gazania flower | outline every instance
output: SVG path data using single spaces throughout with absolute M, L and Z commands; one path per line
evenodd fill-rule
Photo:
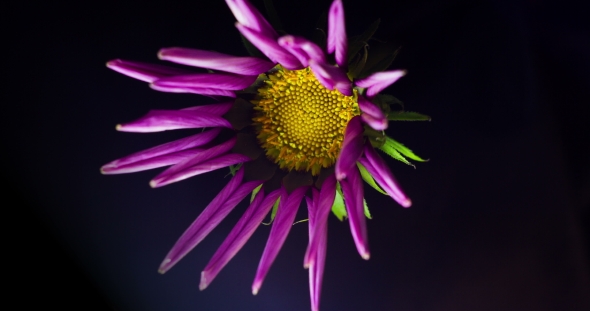
M 423 120 L 429 117 L 414 113 L 401 111 L 393 112 L 388 105 L 396 99 L 378 94 L 404 75 L 404 70 L 364 72 L 368 52 L 357 44 L 348 48 L 342 1 L 334 0 L 329 12 L 326 52 L 317 44 L 304 38 L 287 35 L 281 37 L 247 0 L 225 0 L 237 20 L 236 27 L 247 40 L 268 58 L 233 56 L 211 51 L 182 48 L 164 48 L 158 54 L 160 59 L 184 65 L 208 69 L 207 73 L 192 72 L 188 70 L 130 61 L 114 60 L 107 63 L 109 68 L 150 84 L 153 89 L 165 92 L 191 93 L 209 96 L 216 99 L 216 103 L 177 110 L 153 110 L 137 120 L 116 126 L 119 131 L 134 132 L 155 132 L 179 129 L 204 129 L 191 136 L 141 151 L 106 164 L 101 169 L 104 174 L 128 173 L 169 166 L 149 183 L 153 187 L 160 187 L 217 169 L 230 167 L 233 177 L 182 235 L 166 256 L 159 269 L 164 274 L 206 237 L 245 196 L 251 195 L 251 204 L 201 273 L 200 289 L 205 289 L 246 242 L 270 212 L 272 224 L 270 234 L 254 279 L 252 291 L 256 294 L 290 231 L 300 204 L 304 198 L 308 206 L 309 244 L 303 260 L 309 271 L 312 310 L 318 310 L 322 277 L 325 263 L 327 239 L 327 218 L 332 210 L 341 220 L 347 217 L 359 255 L 366 260 L 370 257 L 365 219 L 368 212 L 364 201 L 363 180 L 404 207 L 409 207 L 411 202 L 398 185 L 386 164 L 375 149 L 380 149 L 390 156 L 409 164 L 405 157 L 423 162 L 407 148 L 384 134 L 389 120 Z M 370 34 L 355 43 L 369 41 Z

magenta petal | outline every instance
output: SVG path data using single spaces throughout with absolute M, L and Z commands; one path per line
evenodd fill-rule
M 116 160 L 104 165 L 101 169 L 102 172 L 106 174 L 111 173 L 119 167 L 152 158 L 204 145 L 208 143 L 218 135 L 221 129 L 211 129 L 211 130 L 167 143 L 141 151 Z
M 151 110 L 144 116 L 137 120 L 128 123 L 117 125 L 117 130 L 125 132 L 137 132 L 141 133 L 156 132 L 179 129 L 214 127 L 222 127 L 231 128 L 231 125 L 228 121 L 221 117 L 209 114 L 201 113 L 197 113 L 192 111 L 174 110 Z
M 155 90 L 163 92 L 176 93 L 189 93 L 202 95 L 209 96 L 224 96 L 234 98 L 236 97 L 235 92 L 226 90 L 211 88 L 202 88 L 184 87 L 166 86 L 162 86 L 151 84 L 150 83 L 150 87 Z
M 262 188 L 257 194 L 252 202 L 244 214 L 237 223 L 201 273 L 200 290 L 204 290 L 213 280 L 223 268 L 238 252 L 252 235 L 268 213 L 279 196 L 280 191 L 276 190 L 264 197 L 264 191 Z
M 234 91 L 245 89 L 254 83 L 257 77 L 255 76 L 248 76 L 223 73 L 202 73 L 200 74 L 180 75 L 159 79 L 153 82 L 154 87 L 167 87 L 190 88 L 210 88 Z
M 256 76 L 269 70 L 274 67 L 273 63 L 254 57 L 238 57 L 211 51 L 175 47 L 162 49 L 158 53 L 159 59 L 170 61 L 181 64 L 233 73 L 243 75 L 252 75 Z
M 345 72 L 341 68 L 333 66 L 323 62 L 318 62 L 312 59 L 309 60 L 309 65 L 312 70 L 314 75 L 323 86 L 330 90 L 336 89 L 346 96 L 352 96 L 352 84 Z
M 308 187 L 304 186 L 296 189 L 288 196 L 286 189 L 282 188 L 281 198 L 277 212 L 272 227 L 271 231 L 260 262 L 257 271 L 252 287 L 253 294 L 257 294 L 267 273 L 283 244 L 292 226 L 296 214 L 302 199 Z
M 361 116 L 361 119 L 372 128 L 378 131 L 382 131 L 388 128 L 388 121 L 386 118 L 378 119 L 368 114 L 363 113 Z
M 377 72 L 365 78 L 355 82 L 355 85 L 362 88 L 367 88 L 366 96 L 370 98 L 374 96 L 387 87 L 395 82 L 406 74 L 406 70 L 396 70 L 392 71 Z
M 191 149 L 179 151 L 146 159 L 127 164 L 114 166 L 109 166 L 105 165 L 101 169 L 102 174 L 116 174 L 131 173 L 148 170 L 161 167 L 173 165 L 191 158 L 204 151 L 202 149 L 198 149 Z
M 368 245 L 368 238 L 364 213 L 364 209 L 363 200 L 364 196 L 363 189 L 363 183 L 358 169 L 356 167 L 350 171 L 346 179 L 340 181 L 342 188 L 352 234 L 357 250 L 363 259 L 369 260 L 370 255 Z
M 150 183 L 153 187 L 157 187 L 166 180 L 173 176 L 175 176 L 189 168 L 194 166 L 205 162 L 216 157 L 224 154 L 231 150 L 235 144 L 236 140 L 237 139 L 233 138 L 225 142 L 218 145 L 212 147 L 191 158 L 177 164 L 169 168 L 161 173 L 153 179 Z
M 335 166 L 335 172 L 337 180 L 343 180 L 347 175 L 350 170 L 355 169 L 356 162 L 362 154 L 363 150 L 363 129 L 360 118 L 359 116 L 355 116 L 349 121 L 345 130 L 344 137 L 341 150 Z
M 370 144 L 366 144 L 364 148 L 364 156 L 359 159 L 359 161 L 367 170 L 371 174 L 375 180 L 388 194 L 390 196 L 401 205 L 406 208 L 411 206 L 412 202 L 403 192 L 396 181 L 384 160 L 380 157 Z
M 180 260 L 209 234 L 227 215 L 239 202 L 255 188 L 260 185 L 259 181 L 248 182 L 241 184 L 243 176 L 243 170 L 239 170 L 236 174 L 187 229 L 178 240 L 166 256 L 159 269 L 159 273 L 165 273 Z
M 358 95 L 358 104 L 360 109 L 363 113 L 361 117 L 363 121 L 374 129 L 380 131 L 385 130 L 388 126 L 388 121 L 385 115 L 379 107 L 361 95 Z
M 339 66 L 344 67 L 347 65 L 347 38 L 345 28 L 345 19 L 343 5 L 340 0 L 335 0 L 332 4 L 329 11 L 327 50 L 329 54 L 336 51 L 335 56 L 336 61 Z
M 297 58 L 279 45 L 275 39 L 264 35 L 240 23 L 236 23 L 236 26 L 242 35 L 261 51 L 265 55 L 272 61 L 280 64 L 284 67 L 290 70 L 298 70 L 304 68 Z
M 178 69 L 164 66 L 146 63 L 116 59 L 107 62 L 107 67 L 113 70 L 133 78 L 150 83 L 158 79 L 176 75 L 184 75 L 192 73 L 187 70 Z
M 262 34 L 270 39 L 275 39 L 279 36 L 274 29 L 256 8 L 251 4 L 247 1 L 243 0 L 226 0 L 226 2 L 238 22 L 243 25 L 253 30 Z
M 195 112 L 209 114 L 217 116 L 222 116 L 229 111 L 232 107 L 234 103 L 234 101 L 230 101 L 230 102 L 221 103 L 190 107 L 182 109 L 180 110 L 187 111 L 193 111 Z
M 306 67 L 309 66 L 309 60 L 312 59 L 316 61 L 324 63 L 326 62 L 325 55 L 321 48 L 314 43 L 304 38 L 288 35 L 281 37 L 278 41 L 279 45 L 286 49 L 292 54 L 297 57 L 300 62 Z
M 321 290 L 323 275 L 325 264 L 326 253 L 327 245 L 327 223 L 323 231 L 317 232 L 319 241 L 315 258 L 313 264 L 309 267 L 310 289 L 311 302 L 312 306 L 312 311 L 319 311 L 319 306 Z
M 315 217 L 316 221 L 311 234 L 310 235 L 310 243 L 308 246 L 304 259 L 304 267 L 308 267 L 314 262 L 320 242 L 320 238 L 321 234 L 327 225 L 328 217 L 331 209 L 334 202 L 336 189 L 336 180 L 333 174 L 331 175 L 323 182 L 321 190 L 318 196 Z

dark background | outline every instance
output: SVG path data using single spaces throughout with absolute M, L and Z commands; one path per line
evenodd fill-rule
M 404 101 L 407 109 L 432 115 L 432 123 L 391 123 L 388 133 L 431 161 L 413 168 L 391 160 L 390 167 L 415 205 L 406 210 L 366 186 L 367 199 L 374 218 L 368 222 L 372 258 L 366 263 L 356 252 L 348 226 L 331 217 L 321 310 L 588 310 L 590 293 L 588 271 L 590 187 L 588 100 L 590 96 L 590 38 L 586 22 L 588 9 L 565 1 L 366 1 L 344 1 L 349 35 L 358 34 L 378 17 L 383 21 L 376 37 L 401 44 L 402 50 L 392 67 L 407 69 L 410 73 L 386 91 Z M 263 225 L 204 293 L 198 290 L 199 274 L 245 208 L 244 202 L 184 260 L 163 276 L 155 270 L 178 237 L 226 182 L 224 169 L 155 190 L 147 186 L 155 171 L 117 176 L 101 176 L 98 167 L 116 158 L 182 136 L 186 133 L 131 134 L 115 132 L 115 124 L 135 119 L 151 109 L 171 109 L 214 102 L 205 96 L 158 93 L 145 84 L 106 69 L 105 62 L 115 58 L 155 62 L 158 48 L 176 46 L 209 49 L 236 55 L 246 55 L 234 24 L 235 20 L 223 1 L 159 3 L 98 1 L 78 4 L 59 2 L 21 2 L 6 5 L 2 14 L 5 47 L 2 149 L 5 270 L 14 293 L 6 301 L 17 301 L 23 309 L 40 305 L 67 310 L 309 310 L 307 271 L 301 267 L 307 241 L 307 224 L 295 225 L 257 297 L 249 289 L 270 228 Z M 277 1 L 277 8 L 287 31 L 304 36 L 312 32 L 319 15 L 326 13 L 331 1 Z

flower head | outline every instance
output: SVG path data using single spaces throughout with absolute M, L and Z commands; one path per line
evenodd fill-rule
M 249 194 L 252 199 L 248 208 L 202 272 L 200 288 L 205 289 L 221 270 L 242 247 L 267 215 L 271 213 L 272 227 L 252 287 L 253 294 L 257 293 L 289 232 L 300 204 L 306 198 L 309 217 L 309 245 L 304 257 L 304 265 L 309 271 L 312 310 L 318 310 L 327 241 L 327 219 L 331 210 L 340 218 L 347 217 L 358 252 L 364 260 L 370 257 L 365 219 L 367 209 L 364 201 L 363 180 L 377 190 L 389 196 L 405 208 L 412 203 L 401 189 L 384 161 L 376 152 L 376 148 L 401 161 L 410 164 L 405 157 L 422 162 L 411 150 L 384 134 L 389 120 L 427 120 L 427 116 L 405 111 L 391 111 L 389 104 L 396 102 L 395 98 L 378 94 L 405 74 L 404 70 L 366 72 L 367 49 L 359 48 L 359 42 L 367 42 L 371 36 L 352 42 L 346 36 L 343 4 L 340 0 L 335 0 L 329 9 L 327 47 L 325 52 L 315 43 L 304 38 L 288 35 L 281 37 L 247 0 L 225 0 L 237 20 L 236 29 L 268 58 L 233 56 L 211 51 L 173 47 L 160 50 L 159 59 L 185 65 L 208 69 L 210 73 L 198 73 L 188 70 L 124 60 L 112 60 L 106 64 L 111 69 L 145 82 L 158 91 L 206 95 L 216 99 L 216 103 L 177 110 L 153 110 L 137 120 L 116 126 L 119 131 L 136 132 L 154 132 L 178 129 L 204 129 L 197 134 L 135 153 L 104 165 L 100 170 L 105 174 L 129 173 L 162 167 L 169 167 L 150 181 L 151 187 L 159 187 L 220 168 L 230 167 L 233 177 L 182 235 L 164 259 L 159 270 L 162 274 L 171 268 L 200 242 Z M 229 139 L 220 142 L 221 132 L 230 132 Z

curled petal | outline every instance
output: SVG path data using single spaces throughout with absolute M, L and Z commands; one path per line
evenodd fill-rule
M 354 116 L 348 123 L 345 132 L 341 150 L 335 166 L 335 172 L 337 180 L 343 180 L 347 176 L 349 171 L 355 168 L 356 161 L 359 159 L 363 151 L 363 128 L 359 116 Z
M 211 129 L 211 130 L 174 141 L 170 142 L 135 153 L 111 162 L 103 166 L 100 170 L 105 174 L 112 174 L 120 167 L 139 162 L 160 156 L 174 153 L 180 151 L 205 145 L 215 138 L 219 133 L 221 129 Z
M 343 5 L 341 0 L 335 0 L 331 6 L 329 12 L 327 49 L 328 53 L 333 53 L 335 50 L 335 58 L 338 65 L 344 68 L 347 64 L 347 38 L 345 28 L 345 19 Z
M 314 262 L 317 256 L 317 252 L 321 247 L 321 238 L 326 230 L 329 213 L 334 202 L 336 189 L 336 180 L 333 174 L 331 175 L 323 182 L 321 190 L 318 196 L 318 202 L 315 208 L 316 211 L 313 224 L 313 228 L 310 234 L 310 241 L 304 259 L 304 267 L 310 267 Z M 312 225 L 311 216 L 310 217 L 310 226 Z
M 325 55 L 321 48 L 314 43 L 303 38 L 289 35 L 279 38 L 278 42 L 280 46 L 281 46 L 293 54 L 303 65 L 305 67 L 309 66 L 309 60 L 312 59 L 319 62 L 325 63 L 326 61 Z
M 249 76 L 221 73 L 204 73 L 200 74 L 181 75 L 159 79 L 153 82 L 154 87 L 167 87 L 190 88 L 210 88 L 233 91 L 237 90 L 241 90 L 246 88 L 255 82 L 257 76 Z
M 357 250 L 363 259 L 368 260 L 370 256 L 368 245 L 368 238 L 364 213 L 363 197 L 364 198 L 362 179 L 358 170 L 356 167 L 354 169 L 350 170 L 347 178 L 341 181 L 341 184 L 345 201 L 346 208 L 348 213 L 351 231 Z
M 155 90 L 163 92 L 176 93 L 189 93 L 202 95 L 209 96 L 224 96 L 234 98 L 236 97 L 235 92 L 226 90 L 211 88 L 201 88 L 185 87 L 163 86 L 155 85 L 150 83 L 150 87 Z
M 372 128 L 379 131 L 382 131 L 388 128 L 388 120 L 385 118 L 380 118 L 382 119 L 377 118 L 365 113 L 361 114 L 361 119 Z
M 284 67 L 290 70 L 298 70 L 304 68 L 297 58 L 279 45 L 276 40 L 262 34 L 240 23 L 236 23 L 236 26 L 242 35 L 261 51 L 265 55 L 272 61 L 280 64 Z
M 306 186 L 295 189 L 289 196 L 286 190 L 282 188 L 281 198 L 277 212 L 272 227 L 271 231 L 260 262 L 255 277 L 252 287 L 253 295 L 257 294 L 270 267 L 274 261 L 286 238 L 291 228 L 299 206 L 304 195 L 307 190 L 307 186 Z
M 142 133 L 157 132 L 169 130 L 193 128 L 216 127 L 222 127 L 231 128 L 231 124 L 226 120 L 221 117 L 210 114 L 200 113 L 196 113 L 192 111 L 176 110 L 151 110 L 146 115 L 139 119 L 131 122 L 117 125 L 117 130 L 125 132 L 137 132 Z
M 224 219 L 239 202 L 255 188 L 260 185 L 259 181 L 246 182 L 242 185 L 243 174 L 243 170 L 239 170 L 236 174 L 230 181 L 187 229 L 178 240 L 166 256 L 159 268 L 159 273 L 165 273 L 180 260 L 198 244 Z
M 323 86 L 330 90 L 336 89 L 346 96 L 352 96 L 352 84 L 345 72 L 341 68 L 330 65 L 326 63 L 320 62 L 310 59 L 309 61 L 309 65 L 312 70 L 314 75 Z
M 127 61 L 118 59 L 107 62 L 107 67 L 113 70 L 133 78 L 150 83 L 158 79 L 178 75 L 184 75 L 192 73 L 186 70 L 178 69 L 165 66 L 133 61 Z
M 204 290 L 213 280 L 223 268 L 238 252 L 252 235 L 268 213 L 279 196 L 280 191 L 276 190 L 270 193 L 265 198 L 263 190 L 260 190 L 244 214 L 237 223 L 201 273 L 200 290 Z
M 378 72 L 371 75 L 365 78 L 355 82 L 355 85 L 362 88 L 367 88 L 366 95 L 370 98 L 374 96 L 384 89 L 392 84 L 402 77 L 407 73 L 405 70 L 394 70 L 392 71 L 388 71 Z
M 246 0 L 226 0 L 226 2 L 236 19 L 239 23 L 263 35 L 270 39 L 276 39 L 278 35 L 274 29 L 256 8 Z
M 371 116 L 376 119 L 386 119 L 386 118 L 382 110 L 376 105 L 372 102 L 361 95 L 359 95 L 358 98 L 358 105 L 362 112 Z
M 160 59 L 186 65 L 222 71 L 243 75 L 252 75 L 256 76 L 269 70 L 274 67 L 273 63 L 254 57 L 238 57 L 211 51 L 174 47 L 170 48 L 161 49 L 158 54 Z
M 366 144 L 364 150 L 364 156 L 359 159 L 359 162 L 363 165 L 385 192 L 401 205 L 406 208 L 411 206 L 412 202 L 403 192 L 384 161 L 377 153 L 370 144 Z

